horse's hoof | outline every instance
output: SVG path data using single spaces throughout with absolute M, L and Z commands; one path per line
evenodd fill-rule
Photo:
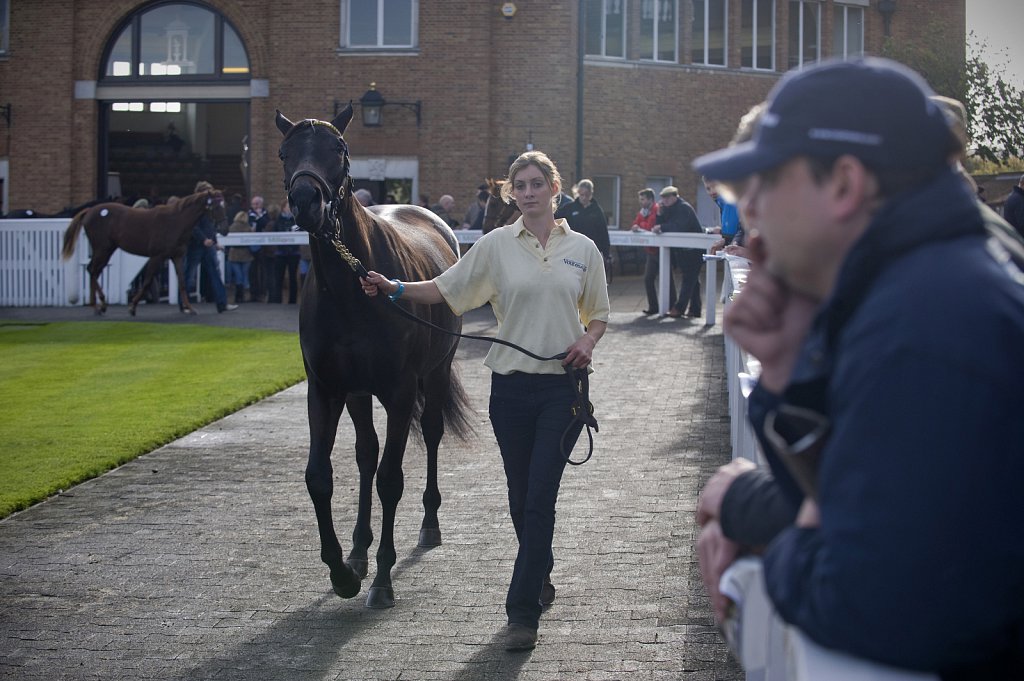
M 130 315 L 130 316 L 135 317 L 136 315 L 136 309 L 133 307 L 129 309 Z
M 197 315 L 196 311 L 192 308 L 184 308 L 182 311 L 183 314 L 190 315 Z
M 361 579 L 365 578 L 368 573 L 368 560 L 364 558 L 354 558 L 350 557 L 347 562 L 350 569 Z
M 371 587 L 368 592 L 366 607 L 374 609 L 385 609 L 394 607 L 395 603 L 394 590 L 390 587 Z
M 339 597 L 347 599 L 354 597 L 359 593 L 361 585 L 361 580 L 357 578 L 353 579 L 347 575 L 337 576 L 332 571 L 331 576 L 331 581 L 333 590 Z
M 421 528 L 419 533 L 418 546 L 421 548 L 432 548 L 442 545 L 441 532 L 439 528 Z

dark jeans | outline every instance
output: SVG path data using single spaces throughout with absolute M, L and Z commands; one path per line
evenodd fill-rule
M 268 303 L 282 303 L 282 284 L 286 272 L 288 277 L 288 304 L 295 304 L 297 299 L 298 281 L 299 257 L 297 253 L 292 255 L 276 255 L 273 260 L 273 275 L 269 281 Z
M 687 313 L 687 305 L 691 316 L 696 317 L 701 316 L 701 290 L 699 277 L 703 263 L 703 251 L 695 249 L 677 249 L 676 263 L 681 271 L 682 281 L 677 299 L 679 312 Z
M 526 374 L 517 372 L 510 375 L 493 374 L 489 410 L 491 422 L 502 456 L 508 489 L 509 508 L 519 545 L 513 573 L 506 600 L 506 610 L 509 622 L 537 628 L 542 607 L 539 602 L 542 587 L 553 566 L 552 544 L 555 520 L 555 508 L 561 478 L 566 462 L 560 446 L 563 435 L 573 419 L 570 409 L 574 396 L 573 386 L 565 375 Z M 576 421 L 566 440 L 566 447 L 571 448 L 579 436 L 583 425 Z
M 192 292 L 196 290 L 196 270 L 201 261 L 202 269 L 213 292 L 214 299 L 219 309 L 223 308 L 227 302 L 226 290 L 221 276 L 215 247 L 202 246 L 198 248 L 190 247 L 186 253 L 184 268 L 184 274 L 186 290 L 191 300 Z
M 644 281 L 647 297 L 649 310 L 656 311 L 659 309 L 658 302 L 658 278 L 660 266 L 659 263 L 659 253 L 645 253 L 646 257 L 644 276 Z M 674 307 L 676 302 L 674 278 L 670 268 L 669 277 L 669 308 Z

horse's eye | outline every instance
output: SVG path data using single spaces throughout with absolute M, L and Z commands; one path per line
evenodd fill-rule
M 279 150 L 279 159 L 283 161 L 286 160 L 286 156 L 283 150 Z

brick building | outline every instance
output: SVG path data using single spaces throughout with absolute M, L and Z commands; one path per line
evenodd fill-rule
M 4 211 L 29 208 L 48 213 L 113 193 L 127 197 L 186 193 L 200 176 L 243 195 L 259 193 L 273 201 L 283 195 L 275 109 L 292 118 L 331 118 L 337 107 L 354 99 L 357 113 L 346 135 L 353 158 L 353 175 L 379 196 L 388 191 L 405 200 L 451 193 L 464 211 L 484 177 L 504 175 L 510 157 L 531 146 L 551 154 L 568 180 L 591 177 L 612 225 L 629 225 L 638 188 L 672 183 L 704 205 L 690 159 L 727 142 L 741 114 L 764 97 L 784 70 L 833 55 L 880 54 L 887 39 L 911 47 L 925 35 L 959 56 L 965 49 L 965 0 L 521 0 L 515 3 L 484 0 L 189 0 L 146 2 L 135 0 L 0 0 L 0 107 L 0 175 Z M 358 102 L 371 87 L 385 100 L 380 127 L 364 127 Z

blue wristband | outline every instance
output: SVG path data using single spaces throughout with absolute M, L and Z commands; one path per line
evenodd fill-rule
M 397 279 L 392 279 L 390 280 L 398 285 L 398 289 L 392 294 L 388 294 L 388 298 L 393 302 L 397 301 L 403 295 L 405 288 L 404 283 L 403 283 Z

